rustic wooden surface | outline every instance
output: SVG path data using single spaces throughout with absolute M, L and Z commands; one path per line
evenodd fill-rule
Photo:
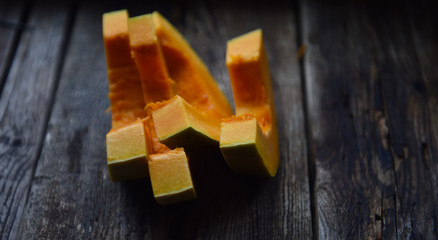
M 334 5 L 319 2 L 303 2 L 301 12 L 302 38 L 308 49 L 304 62 L 307 108 L 311 137 L 310 146 L 312 150 L 316 169 L 315 192 L 315 210 L 318 221 L 319 239 L 366 239 L 370 238 L 401 239 L 433 239 L 437 237 L 437 162 L 433 158 L 437 148 L 436 136 L 437 112 L 436 104 L 438 75 L 434 67 L 437 62 L 437 27 L 431 22 L 436 22 L 436 13 L 426 7 L 406 5 L 389 6 L 379 5 L 358 6 L 349 4 Z
M 0 239 L 317 239 L 412 238 L 436 239 L 438 235 L 438 188 L 436 155 L 438 147 L 438 14 L 431 6 L 413 5 L 386 6 L 361 3 L 327 4 L 315 1 L 270 4 L 193 1 L 118 3 L 24 1 L 1 2 L 0 9 Z M 197 200 L 166 207 L 159 206 L 153 198 L 150 182 L 146 179 L 120 183 L 110 181 L 106 167 L 105 134 L 110 128 L 110 113 L 104 113 L 110 104 L 107 98 L 108 87 L 101 29 L 102 12 L 127 8 L 133 16 L 158 10 L 180 30 L 206 63 L 231 102 L 232 94 L 224 61 L 226 40 L 256 28 L 263 28 L 275 93 L 280 137 L 281 163 L 277 176 L 272 179 L 241 177 L 231 172 L 219 156 L 204 156 L 209 162 L 194 168 L 194 175 L 199 196 Z M 305 54 L 301 59 L 297 55 L 300 45 Z
M 58 4 L 40 4 L 36 3 L 29 15 L 18 43 L 17 49 L 2 90 L 0 102 L 0 153 L 1 158 L 0 163 L 1 175 L 0 188 L 1 218 L 0 233 L 3 238 L 13 237 L 18 230 L 18 226 L 21 221 L 21 217 L 26 204 L 30 187 L 33 182 L 34 169 L 38 161 L 49 115 L 51 111 L 52 99 L 62 61 L 60 61 L 64 54 L 63 50 L 68 12 L 68 7 Z

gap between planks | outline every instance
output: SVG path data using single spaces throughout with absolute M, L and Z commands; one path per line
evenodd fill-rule
M 316 161 L 315 152 L 313 147 L 314 145 L 312 137 L 312 132 L 311 125 L 309 121 L 309 113 L 307 98 L 307 90 L 305 69 L 304 65 L 305 65 L 304 57 L 305 59 L 305 50 L 299 57 L 298 52 L 297 55 L 299 66 L 301 84 L 302 100 L 304 115 L 304 123 L 306 140 L 308 172 L 309 186 L 310 197 L 311 213 L 312 229 L 313 235 L 312 239 L 319 239 L 318 213 L 316 195 L 315 189 L 316 179 Z M 296 14 L 295 15 L 296 31 L 297 35 L 296 37 L 297 45 L 298 49 L 305 49 L 303 36 L 302 33 L 302 1 L 297 1 L 294 6 Z

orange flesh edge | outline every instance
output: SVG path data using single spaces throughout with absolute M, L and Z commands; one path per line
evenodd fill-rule
M 189 103 L 201 111 L 219 119 L 223 117 L 228 117 L 233 113 L 227 100 L 219 88 L 216 82 L 202 61 L 178 31 L 162 16 L 157 12 L 153 12 L 153 18 L 156 31 L 170 76 L 175 82 L 176 94 L 181 96 Z
M 263 46 L 262 34 L 261 30 L 256 30 L 229 41 L 227 45 L 227 51 L 226 62 L 230 77 L 236 109 L 236 115 L 240 115 L 250 113 L 254 115 L 263 132 L 268 135 L 272 127 L 272 124 L 276 122 L 275 118 L 274 97 L 272 93 L 272 88 L 266 53 Z
M 117 128 L 133 122 L 139 118 L 147 117 L 144 109 L 145 103 L 144 103 L 140 80 L 138 72 L 134 62 L 130 56 L 130 48 L 127 24 L 128 14 L 126 10 L 122 10 L 103 14 L 103 35 L 106 54 L 108 73 L 109 92 L 108 97 L 111 103 L 112 121 L 112 127 Z
M 234 116 L 234 115 L 227 118 L 223 118 L 222 121 L 223 122 L 231 123 L 233 122 L 237 122 L 248 121 L 254 118 L 254 114 L 250 113 L 246 113 L 238 116 Z
M 165 153 L 171 150 L 170 149 L 170 148 L 160 142 L 156 133 L 152 118 L 150 117 L 151 115 L 149 112 L 149 116 L 145 122 L 145 123 L 147 126 L 149 137 L 149 147 L 152 154 Z
M 148 14 L 137 17 L 131 18 L 128 21 L 128 28 L 130 37 L 130 41 L 132 53 L 139 71 L 142 84 L 144 99 L 146 104 L 153 102 L 165 100 L 170 98 L 174 95 L 173 93 L 172 86 L 173 82 L 168 75 L 164 59 L 155 31 L 154 23 L 151 14 Z

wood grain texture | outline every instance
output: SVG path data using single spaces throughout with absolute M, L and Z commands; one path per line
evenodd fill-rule
M 296 54 L 296 35 L 293 9 L 290 5 L 273 7 L 266 16 L 260 16 L 265 10 L 263 5 L 253 5 L 249 8 L 242 6 L 208 4 L 201 2 L 173 3 L 154 6 L 142 3 L 136 6 L 121 4 L 101 6 L 86 2 L 79 7 L 70 45 L 41 155 L 36 171 L 19 236 L 24 239 L 34 238 L 137 239 L 276 239 L 281 238 L 306 239 L 312 236 L 307 170 L 306 142 L 300 78 Z M 274 83 L 281 136 L 281 163 L 278 175 L 272 179 L 253 178 L 237 176 L 228 169 L 219 153 L 207 155 L 193 168 L 199 199 L 166 207 L 160 207 L 153 198 L 149 180 L 145 179 L 122 183 L 110 181 L 106 165 L 105 135 L 110 128 L 110 115 L 104 113 L 110 103 L 106 97 L 108 90 L 105 61 L 101 32 L 101 14 L 106 11 L 118 9 L 128 7 L 132 16 L 157 10 L 161 11 L 185 36 L 209 67 L 228 97 L 232 96 L 225 65 L 225 52 L 226 40 L 261 26 L 265 30 L 266 44 Z M 281 24 L 282 28 L 270 28 L 275 23 Z
M 303 39 L 308 46 L 305 61 L 308 109 L 316 161 L 316 189 L 319 235 L 321 239 L 342 238 L 353 239 L 373 238 L 406 239 L 410 238 L 433 239 L 437 237 L 437 183 L 436 176 L 437 162 L 432 157 L 436 152 L 436 124 L 437 72 L 435 66 L 437 62 L 436 29 L 431 22 L 436 22 L 436 11 L 416 6 L 397 5 L 349 4 L 337 5 L 303 1 L 302 15 Z
M 13 62 L 0 99 L 0 202 L 1 206 L 0 215 L 1 222 L 0 229 L 0 236 L 5 239 L 13 238 L 18 226 L 26 202 L 35 164 L 38 158 L 41 143 L 47 121 L 47 116 L 51 110 L 50 104 L 56 82 L 56 77 L 61 50 L 61 46 L 65 36 L 64 32 L 67 19 L 66 8 L 59 4 L 37 4 L 31 12 L 25 29 L 20 40 L 16 55 Z
M 0 1 L 0 89 L 0 227 L 0 239 L 307 239 L 311 238 L 332 239 L 436 239 L 438 235 L 438 71 L 438 11 L 430 5 L 414 4 L 389 5 L 360 2 L 337 4 L 301 0 L 299 9 L 288 3 L 263 4 L 252 1 L 235 3 L 228 1 L 104 2 L 85 1 L 78 5 L 35 0 L 30 3 Z M 107 78 L 101 28 L 102 12 L 127 8 L 133 16 L 158 10 L 180 30 L 206 63 L 228 98 L 233 100 L 225 63 L 226 40 L 257 28 L 263 29 L 276 100 L 281 149 L 281 160 L 278 176 L 270 179 L 237 176 L 229 170 L 218 152 L 191 158 L 195 164 L 192 169 L 199 199 L 162 208 L 154 201 L 149 179 L 121 183 L 110 181 L 106 164 L 105 135 L 110 128 L 110 114 L 104 111 L 109 107 Z M 297 58 L 297 42 L 305 45 L 304 58 L 300 67 Z
M 25 10 L 25 4 L 21 1 L 1 1 L 0 4 L 0 70 L 0 96 L 1 94 L 1 90 L 3 87 L 5 79 L 9 71 L 12 60 L 15 53 L 16 47 L 23 28 L 22 22 L 25 18 L 26 13 Z
M 437 140 L 438 114 L 437 110 L 438 96 L 438 72 L 436 68 L 438 57 L 438 48 L 436 44 L 438 40 L 438 28 L 431 23 L 438 21 L 438 12 L 429 6 L 421 6 L 412 4 L 387 7 L 380 10 L 369 9 L 369 12 L 373 12 L 377 15 L 372 17 L 370 23 L 373 44 L 376 49 L 377 71 L 382 87 L 384 114 L 387 120 L 388 136 L 388 144 L 394 164 L 397 190 L 396 194 L 397 220 L 397 234 L 400 239 L 436 239 L 438 232 L 438 181 L 437 177 L 438 163 L 435 157 L 438 149 Z
M 423 113 L 414 118 L 409 114 L 410 125 L 416 128 L 415 135 L 417 161 L 423 161 L 423 168 L 419 168 L 418 174 L 425 178 L 425 189 L 420 190 L 419 194 L 426 193 L 423 202 L 428 205 L 423 208 L 426 214 L 426 220 L 417 212 L 410 216 L 414 227 L 414 237 L 424 239 L 428 238 L 432 239 L 438 236 L 438 68 L 436 67 L 438 62 L 438 26 L 433 23 L 438 21 L 438 15 L 437 10 L 430 5 L 407 5 L 410 11 L 410 19 L 416 54 L 420 66 L 421 76 L 421 81 L 424 84 L 426 91 L 422 91 L 421 86 L 419 89 L 414 86 L 417 92 L 415 97 L 420 100 L 417 104 L 420 110 L 426 108 Z M 419 202 L 413 201 L 412 207 L 415 209 Z M 417 97 L 424 95 L 428 97 Z M 421 140 L 421 148 L 419 145 Z M 421 118 L 423 122 L 419 121 Z
M 360 6 L 347 4 L 341 5 L 331 4 L 314 1 L 301 1 L 301 20 L 303 43 L 307 45 L 307 51 L 304 58 L 307 103 L 310 132 L 316 165 L 315 195 L 319 234 L 319 239 L 341 239 L 396 238 L 396 207 L 395 198 L 396 186 L 392 160 L 386 137 L 387 131 L 382 94 L 376 60 L 376 52 L 369 35 L 371 30 L 369 26 L 370 15 Z

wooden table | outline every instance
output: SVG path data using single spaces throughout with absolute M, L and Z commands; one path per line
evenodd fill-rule
M 426 5 L 375 5 L 357 1 L 352 4 L 330 4 L 312 1 L 292 3 L 237 3 L 196 1 L 120 3 L 20 1 L 0 1 L 0 239 L 253 239 L 381 239 L 438 239 L 438 15 L 436 9 Z M 236 176 L 218 158 L 206 166 L 203 183 L 199 183 L 197 200 L 166 207 L 159 206 L 153 198 L 149 180 L 144 179 L 123 183 L 110 181 L 106 165 L 105 135 L 110 128 L 110 114 L 104 111 L 109 107 L 106 68 L 101 29 L 102 12 L 127 8 L 133 16 L 157 10 L 174 23 L 204 60 L 231 102 L 231 89 L 224 61 L 226 40 L 259 27 L 263 29 L 274 86 L 280 136 L 281 162 L 277 177 L 270 179 Z

